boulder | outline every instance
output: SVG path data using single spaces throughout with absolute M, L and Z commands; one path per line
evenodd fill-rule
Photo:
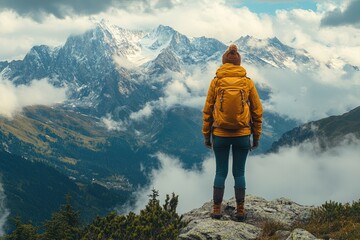
M 261 234 L 264 223 L 269 222 L 276 222 L 286 227 L 290 226 L 296 221 L 304 221 L 310 217 L 310 212 L 313 207 L 300 205 L 286 198 L 280 198 L 270 201 L 257 196 L 247 195 L 245 201 L 245 207 L 247 214 L 246 222 L 237 222 L 232 220 L 236 210 L 235 198 L 223 201 L 222 208 L 223 218 L 216 220 L 211 218 L 212 205 L 212 201 L 207 202 L 201 207 L 193 210 L 183 215 L 183 220 L 189 223 L 182 230 L 179 239 L 186 240 L 209 240 L 213 239 L 220 240 L 245 239 L 243 240 L 257 239 Z M 296 229 L 292 232 L 284 230 L 279 230 L 277 234 L 280 238 L 285 240 L 300 239 L 316 239 L 314 236 L 304 230 Z

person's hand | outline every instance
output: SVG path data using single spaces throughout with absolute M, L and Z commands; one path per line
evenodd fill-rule
M 212 144 L 210 139 L 205 139 L 204 143 L 207 148 L 212 149 Z
M 251 149 L 254 150 L 259 146 L 259 140 L 257 139 L 253 139 L 253 141 Z

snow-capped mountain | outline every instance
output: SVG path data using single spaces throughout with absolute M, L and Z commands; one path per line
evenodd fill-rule
M 270 65 L 276 68 L 287 68 L 295 71 L 300 67 L 304 67 L 310 69 L 318 67 L 320 63 L 310 56 L 310 55 L 306 50 L 302 49 L 295 49 L 285 45 L 279 41 L 276 37 L 272 38 L 264 39 L 257 39 L 248 35 L 243 37 L 234 42 L 239 46 L 239 50 L 243 53 L 244 61 L 253 64 L 257 64 Z
M 113 185 L 117 186 L 119 181 L 127 186 L 138 186 L 146 183 L 146 170 L 157 165 L 153 154 L 160 151 L 179 158 L 187 168 L 199 164 L 209 152 L 204 146 L 201 132 L 202 112 L 201 105 L 205 99 L 208 82 L 212 79 L 216 66 L 220 66 L 222 54 L 228 46 L 217 39 L 204 37 L 190 38 L 168 26 L 161 25 L 150 31 L 127 30 L 102 21 L 83 34 L 70 36 L 62 46 L 52 47 L 42 45 L 33 47 L 21 61 L 0 62 L 0 78 L 10 80 L 15 85 L 29 84 L 35 79 L 46 79 L 55 86 L 66 86 L 68 90 L 67 102 L 53 108 L 35 107 L 26 109 L 14 122 L 0 117 L 0 145 L 14 153 L 28 159 L 45 161 L 50 163 L 69 177 L 79 179 L 91 185 L 93 179 L 107 188 L 107 183 L 116 180 Z M 281 43 L 278 39 L 256 39 L 246 35 L 236 41 L 244 64 L 295 71 L 302 68 L 316 68 L 320 64 L 304 50 L 294 49 Z M 264 111 L 264 132 L 258 152 L 264 152 L 285 132 L 299 124 L 295 121 L 272 112 Z M 258 84 L 258 90 L 262 100 L 269 99 L 270 89 Z
M 46 78 L 56 86 L 67 86 L 68 92 L 68 99 L 63 106 L 70 109 L 95 116 L 100 118 L 109 115 L 116 121 L 121 121 L 127 123 L 126 130 L 139 133 L 136 142 L 160 142 L 159 136 L 164 136 L 163 131 L 171 126 L 164 126 L 164 122 L 168 115 L 166 111 L 171 109 L 163 111 L 155 106 L 153 110 L 158 111 L 154 116 L 146 117 L 142 123 L 129 121 L 130 114 L 140 111 L 146 106 L 155 105 L 163 100 L 165 90 L 175 77 L 185 79 L 196 69 L 202 73 L 208 70 L 209 62 L 218 67 L 221 62 L 221 57 L 227 46 L 216 39 L 203 37 L 189 38 L 170 27 L 161 25 L 150 31 L 127 30 L 120 27 L 112 25 L 103 20 L 83 34 L 70 36 L 64 45 L 54 48 L 42 45 L 33 47 L 22 61 L 0 62 L 2 78 L 11 80 L 16 85 L 27 84 L 34 79 Z M 294 49 L 281 43 L 277 38 L 269 39 L 256 39 L 250 36 L 241 37 L 235 42 L 238 46 L 244 63 L 260 67 L 264 66 L 294 70 L 305 67 L 313 68 L 320 64 L 304 50 Z M 269 133 L 265 138 L 263 148 L 269 147 L 274 139 L 278 138 L 282 132 L 295 125 L 295 121 L 290 121 L 270 113 L 265 113 L 270 115 L 264 120 L 269 124 L 265 132 Z M 197 122 L 198 132 L 189 135 L 200 135 L 201 121 L 201 111 L 198 107 L 193 116 L 184 113 L 182 117 Z M 260 95 L 263 100 L 268 99 L 269 89 L 258 86 Z M 274 124 L 283 126 L 279 132 L 274 132 Z M 171 119 L 168 124 L 177 124 L 176 119 Z M 192 88 L 184 83 L 185 88 Z M 199 96 L 205 97 L 206 92 Z

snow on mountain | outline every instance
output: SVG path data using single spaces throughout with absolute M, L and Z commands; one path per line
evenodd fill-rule
M 54 48 L 46 46 L 34 46 L 22 61 L 0 62 L 0 75 L 4 78 L 11 80 L 16 85 L 27 84 L 34 79 L 46 78 L 53 84 L 57 86 L 67 86 L 68 92 L 68 99 L 64 106 L 80 112 L 93 115 L 101 118 L 110 114 L 115 121 L 130 122 L 129 116 L 147 107 L 149 111 L 160 110 L 161 102 L 166 101 L 166 89 L 169 89 L 169 83 L 177 82 L 185 92 L 185 96 L 192 96 L 188 84 L 182 81 L 193 78 L 192 74 L 198 70 L 196 78 L 203 78 L 207 67 L 209 63 L 218 66 L 221 62 L 221 56 L 228 46 L 216 39 L 203 37 L 189 38 L 170 27 L 161 25 L 150 31 L 127 30 L 102 20 L 84 34 L 70 36 L 64 45 Z M 304 50 L 292 48 L 281 43 L 277 38 L 263 39 L 257 39 L 250 36 L 243 36 L 236 41 L 244 63 L 260 68 L 264 66 L 295 71 L 305 68 L 312 69 L 319 67 L 320 63 Z M 129 131 L 142 132 L 142 136 L 154 136 L 162 131 L 160 126 L 166 117 L 164 113 L 150 118 L 150 113 L 143 120 L 149 121 L 152 127 L 139 130 L 144 127 L 139 124 L 131 123 L 128 127 Z M 277 124 L 292 127 L 294 123 L 290 123 L 278 116 L 267 116 L 276 120 Z M 262 99 L 267 99 L 269 95 L 269 89 L 259 87 L 259 92 Z M 182 94 L 171 101 L 181 105 Z M 269 137 L 268 142 L 271 145 L 271 139 L 278 136 L 279 132 Z M 196 97 L 200 98 L 207 93 L 204 90 L 203 95 L 197 93 Z M 271 119 L 266 119 L 266 122 L 272 122 Z M 203 91 L 203 87 L 195 91 Z M 190 117 L 185 114 L 184 118 Z M 169 123 L 174 120 L 170 118 Z
M 264 39 L 257 39 L 253 37 L 249 36 L 238 38 L 235 42 L 239 47 L 240 52 L 243 53 L 244 61 L 252 64 L 258 62 L 262 65 L 270 65 L 276 68 L 286 68 L 295 71 L 302 67 L 313 69 L 319 66 L 319 62 L 312 58 L 309 53 L 302 49 L 295 49 L 285 45 L 279 41 L 276 37 L 272 38 Z

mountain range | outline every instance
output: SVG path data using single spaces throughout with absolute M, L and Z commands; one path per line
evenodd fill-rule
M 55 106 L 31 106 L 24 109 L 12 119 L 0 117 L 0 135 L 1 145 L 5 155 L 9 154 L 31 161 L 44 163 L 57 171 L 79 188 L 75 193 L 81 200 L 90 194 L 80 189 L 88 189 L 95 184 L 102 187 L 103 194 L 110 196 L 110 203 L 119 199 L 129 199 L 131 193 L 148 182 L 148 173 L 159 164 L 153 154 L 160 151 L 180 158 L 185 167 L 190 168 L 200 164 L 208 152 L 204 146 L 201 132 L 202 118 L 202 109 L 197 105 L 205 100 L 200 86 L 183 79 L 208 78 L 208 72 L 220 65 L 221 56 L 228 46 L 217 39 L 204 37 L 189 38 L 170 27 L 161 25 L 151 31 L 129 30 L 102 21 L 83 34 L 70 36 L 62 46 L 54 47 L 42 45 L 33 47 L 22 60 L 6 61 L 0 62 L 0 78 L 9 80 L 16 86 L 29 85 L 34 79 L 45 79 L 56 87 L 66 87 L 68 100 Z M 233 42 L 238 45 L 244 65 L 252 65 L 261 68 L 276 68 L 294 71 L 301 69 L 315 69 L 324 63 L 328 67 L 337 67 L 330 62 L 322 63 L 315 59 L 305 50 L 292 48 L 280 42 L 278 38 L 259 39 L 249 36 L 244 36 Z M 265 110 L 264 117 L 264 132 L 258 153 L 265 153 L 281 135 L 299 125 L 299 121 Z M 254 79 L 262 101 L 267 101 L 272 93 L 269 87 L 259 83 Z M 12 214 L 19 213 L 11 209 L 26 206 L 19 200 L 15 205 L 9 204 Z M 25 198 L 25 195 L 7 194 L 8 202 L 15 201 L 16 197 Z M 357 71 L 357 67 L 345 62 L 339 67 Z M 48 187 L 49 182 L 33 182 L 41 187 Z M 4 181 L 5 194 L 10 189 L 11 183 Z M 99 208 L 93 213 L 102 214 L 109 208 Z M 12 170 L 2 168 L 3 175 Z M 39 216 L 36 221 L 41 221 L 46 216 Z M 54 197 L 51 191 L 45 195 Z M 31 220 L 31 214 L 25 214 L 27 218 Z M 202 86 L 209 81 L 204 79 Z M 19 167 L 24 161 L 18 161 Z M 46 210 L 48 215 L 52 211 Z

